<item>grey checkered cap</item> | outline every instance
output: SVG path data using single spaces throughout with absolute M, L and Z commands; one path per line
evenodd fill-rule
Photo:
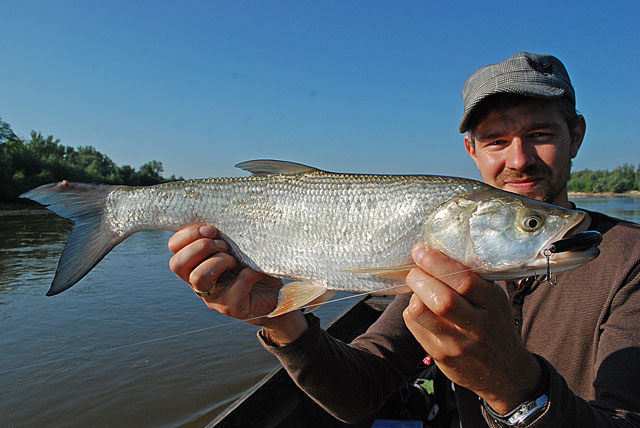
M 575 106 L 575 93 L 566 69 L 560 60 L 553 56 L 522 52 L 514 55 L 502 62 L 486 66 L 478 70 L 464 83 L 463 90 L 464 111 L 459 129 L 462 134 L 468 130 L 468 122 L 474 110 L 480 102 L 488 96 L 500 93 L 511 93 L 540 98 L 558 98 L 567 94 Z

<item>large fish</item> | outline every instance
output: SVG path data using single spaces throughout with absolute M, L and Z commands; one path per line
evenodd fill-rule
M 57 214 L 72 220 L 74 225 L 62 255 L 48 295 L 55 295 L 71 287 L 87 274 L 110 250 L 132 234 L 142 230 L 157 229 L 177 230 L 189 224 L 212 224 L 218 228 L 239 262 L 261 272 L 293 281 L 282 288 L 279 304 L 272 316 L 303 306 L 334 291 L 365 292 L 388 289 L 397 285 L 412 266 L 410 256 L 412 246 L 421 242 L 440 250 L 489 279 L 513 279 L 547 272 L 547 260 L 543 252 L 554 241 L 559 239 L 585 219 L 585 213 L 566 209 L 499 190 L 475 180 L 437 176 L 403 175 L 365 175 L 332 173 L 296 163 L 260 159 L 236 165 L 252 173 L 251 177 L 221 178 L 184 181 L 145 187 L 109 186 L 63 182 L 44 185 L 21 195 L 45 205 Z M 552 271 L 571 269 L 597 257 L 598 248 L 554 254 L 550 262 Z

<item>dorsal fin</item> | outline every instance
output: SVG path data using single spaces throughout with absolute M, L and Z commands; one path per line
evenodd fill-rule
M 308 173 L 316 171 L 320 171 L 319 169 L 298 163 L 285 161 L 264 159 L 262 160 L 254 160 L 242 162 L 235 165 L 237 167 L 249 172 L 255 176 L 261 176 L 287 174 L 299 174 Z

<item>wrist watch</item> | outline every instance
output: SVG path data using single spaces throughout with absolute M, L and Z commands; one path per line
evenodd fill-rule
M 508 413 L 503 415 L 497 413 L 487 404 L 485 400 L 482 400 L 484 408 L 490 417 L 502 424 L 509 426 L 521 427 L 531 422 L 546 409 L 548 402 L 548 398 L 546 394 L 543 394 L 534 400 L 527 401 L 518 406 Z

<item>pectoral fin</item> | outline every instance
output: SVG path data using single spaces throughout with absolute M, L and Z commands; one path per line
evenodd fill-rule
M 326 288 L 323 284 L 315 282 L 308 282 L 301 281 L 297 282 L 292 282 L 284 285 L 280 291 L 277 308 L 267 315 L 269 318 L 281 315 L 292 311 L 302 307 L 314 301 L 322 296 L 327 292 Z
M 349 270 L 346 270 L 346 272 L 361 274 L 368 274 L 375 275 L 384 279 L 393 280 L 404 280 L 409 271 L 418 266 L 414 263 L 409 263 L 409 264 L 394 266 L 385 267 L 365 268 Z

